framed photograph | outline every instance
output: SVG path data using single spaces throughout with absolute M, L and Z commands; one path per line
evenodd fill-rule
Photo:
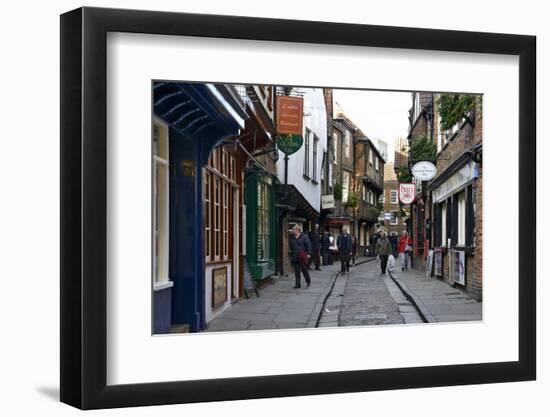
M 212 296 L 212 307 L 216 308 L 224 304 L 227 298 L 227 267 L 222 267 L 220 268 L 216 268 L 212 270 L 212 289 L 213 287 Z
M 84 7 L 61 15 L 61 401 L 82 409 L 91 409 L 518 381 L 536 379 L 535 160 L 535 37 L 518 35 Z M 291 347 L 316 346 L 303 355 L 294 355 Z

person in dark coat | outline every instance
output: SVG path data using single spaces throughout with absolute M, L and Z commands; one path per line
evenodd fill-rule
M 376 252 L 376 245 L 378 242 L 379 237 L 380 239 L 380 233 L 376 232 L 374 232 L 372 236 L 372 256 L 374 256 L 378 255 L 378 252 Z
M 321 234 L 320 239 L 320 247 L 321 255 L 323 260 L 322 261 L 323 266 L 327 266 L 329 264 L 330 246 L 330 235 L 327 229 L 325 232 Z
M 389 238 L 392 248 L 392 253 L 394 257 L 397 257 L 397 253 L 398 239 L 397 234 L 393 234 L 392 232 L 392 234 Z
M 384 276 L 386 273 L 386 269 L 389 255 L 391 254 L 392 249 L 391 244 L 385 233 L 386 232 L 381 232 L 380 237 L 377 241 L 376 247 L 376 251 L 380 259 L 381 272 Z
M 347 228 L 344 227 L 342 230 L 342 234 L 338 235 L 337 244 L 340 256 L 341 266 L 341 273 L 349 272 L 350 263 L 350 259 L 352 252 L 352 241 L 351 236 L 348 232 Z
M 311 257 L 309 263 L 309 267 L 311 270 L 311 263 L 315 264 L 315 270 L 320 272 L 320 242 L 319 225 L 315 223 L 314 229 L 309 234 L 309 238 L 311 245 Z
M 308 269 L 308 265 L 311 254 L 311 244 L 307 235 L 303 234 L 300 226 L 296 225 L 293 229 L 294 235 L 290 237 L 289 244 L 289 253 L 291 261 L 294 267 L 295 275 L 295 289 L 301 287 L 301 273 L 303 274 L 308 288 L 310 287 L 311 281 Z
M 352 246 L 351 261 L 351 265 L 354 266 L 355 266 L 355 261 L 357 253 L 357 239 L 354 235 L 352 238 Z

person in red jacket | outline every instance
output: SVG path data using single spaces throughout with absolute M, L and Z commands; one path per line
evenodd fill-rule
M 408 256 L 412 249 L 412 241 L 406 230 L 404 230 L 399 240 L 398 248 L 399 258 L 401 263 L 401 267 L 402 271 L 406 271 L 408 264 Z

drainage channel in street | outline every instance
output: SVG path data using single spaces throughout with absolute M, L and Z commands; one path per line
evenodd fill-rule
M 315 327 L 319 328 L 332 327 L 338 327 L 340 312 L 343 305 L 343 301 L 348 275 L 338 272 L 333 282 L 330 290 L 323 301 Z M 397 304 L 401 315 L 405 324 L 425 323 L 416 305 L 410 302 L 403 290 L 390 278 L 389 274 L 381 277 L 391 296 Z M 368 262 L 374 261 L 374 259 L 364 260 L 361 264 Z

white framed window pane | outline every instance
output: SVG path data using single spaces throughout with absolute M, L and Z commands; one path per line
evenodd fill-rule
M 168 177 L 169 173 L 168 160 L 168 127 L 156 122 L 153 125 L 153 162 L 154 166 L 153 191 L 153 226 L 154 276 L 153 278 L 155 283 L 165 282 L 169 280 L 168 275 L 168 267 L 169 241 L 168 237 L 169 221 L 169 214 Z
M 204 185 L 205 193 L 204 191 L 205 210 L 204 219 L 205 225 L 205 240 L 204 238 L 205 246 L 205 253 L 206 261 L 208 261 L 210 257 L 211 235 L 211 201 L 210 197 L 211 193 L 211 174 L 205 170 L 204 177 L 205 187 Z
M 338 163 L 338 135 L 335 133 L 333 133 L 333 141 L 334 159 L 334 164 L 337 165 Z
M 442 203 L 441 218 L 441 244 L 444 248 L 446 246 L 446 242 L 447 238 L 446 233 L 446 203 Z
M 458 196 L 458 232 L 457 245 L 464 245 L 465 243 L 466 221 L 465 223 L 466 213 L 466 204 L 465 193 L 463 190 Z
M 398 200 L 397 190 L 391 190 L 390 195 L 390 202 L 391 204 L 395 204 L 399 201 Z

